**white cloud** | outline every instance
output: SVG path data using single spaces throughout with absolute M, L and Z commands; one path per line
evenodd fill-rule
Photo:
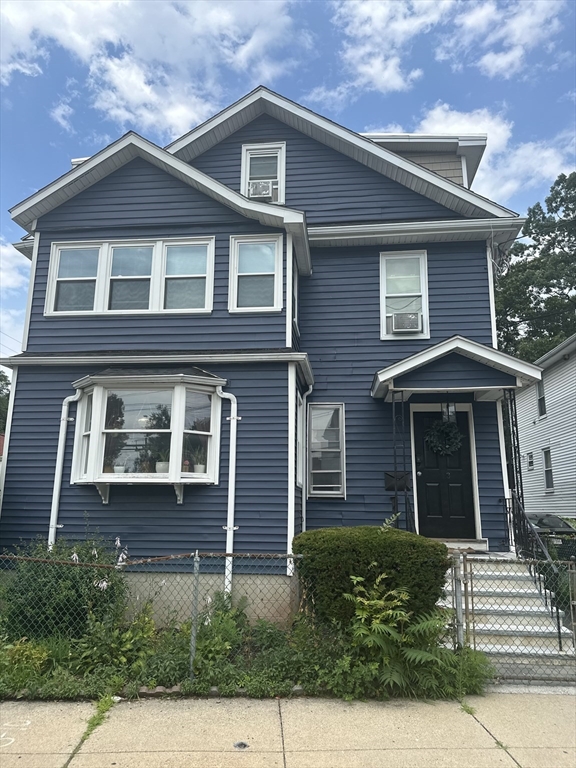
M 30 266 L 30 262 L 9 243 L 4 238 L 0 238 L 0 295 L 4 296 L 11 293 L 21 290 L 27 286 Z
M 562 172 L 570 172 L 573 152 L 573 136 L 561 133 L 549 141 L 515 142 L 513 132 L 514 124 L 503 113 L 493 112 L 485 108 L 464 112 L 451 108 L 448 104 L 438 103 L 424 115 L 413 131 L 422 133 L 469 134 L 486 133 L 488 138 L 486 150 L 473 184 L 473 189 L 478 193 L 504 204 L 517 194 L 550 183 Z
M 223 73 L 242 78 L 249 86 L 279 76 L 297 65 L 298 49 L 310 47 L 310 39 L 305 30 L 299 30 L 290 13 L 292 0 L 119 0 L 61 0 L 57 2 L 5 0 L 2 6 L 2 81 L 7 84 L 16 74 L 40 75 L 49 64 L 49 49 L 55 44 L 69 52 L 88 69 L 87 83 L 93 106 L 124 129 L 130 126 L 143 131 L 153 131 L 164 138 L 174 138 L 215 112 L 221 103 Z M 72 107 L 67 99 L 53 107 L 52 116 L 66 130 L 72 130 Z
M 10 356 L 21 352 L 24 322 L 25 318 L 25 310 L 9 309 L 2 308 L 0 311 L 0 356 Z

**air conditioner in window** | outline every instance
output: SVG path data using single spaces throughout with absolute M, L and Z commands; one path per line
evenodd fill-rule
M 256 181 L 249 181 L 248 186 L 248 198 L 272 198 L 273 194 L 273 188 L 274 180 L 258 180 Z
M 392 329 L 393 333 L 412 333 L 421 331 L 422 321 L 422 315 L 418 312 L 408 313 L 410 312 L 404 312 L 400 313 L 394 313 L 392 316 Z

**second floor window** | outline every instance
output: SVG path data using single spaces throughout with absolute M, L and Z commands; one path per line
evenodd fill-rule
M 213 303 L 214 237 L 179 240 L 125 241 L 78 244 L 68 243 L 53 243 L 45 311 L 47 315 L 98 313 L 165 312 L 211 312 Z
M 229 312 L 278 311 L 282 309 L 282 255 L 282 245 L 283 239 L 280 234 L 270 236 L 232 236 L 230 242 L 230 272 L 229 295 Z
M 422 338 L 429 338 L 426 252 L 419 251 L 381 253 L 381 339 Z
M 546 403 L 545 398 L 544 385 L 543 380 L 537 381 L 537 393 L 538 415 L 541 417 L 546 415 Z

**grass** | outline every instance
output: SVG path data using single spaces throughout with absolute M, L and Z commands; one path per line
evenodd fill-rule
M 464 701 L 461 701 L 461 709 L 466 713 L 470 715 L 475 715 L 476 711 L 474 707 L 470 706 L 469 704 Z
M 114 700 L 112 696 L 108 694 L 99 699 L 96 704 L 96 712 L 89 719 L 85 730 L 79 742 L 62 768 L 67 768 L 78 752 L 81 747 L 96 729 L 105 722 L 107 713 L 114 705 Z

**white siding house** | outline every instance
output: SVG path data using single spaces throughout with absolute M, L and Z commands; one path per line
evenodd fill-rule
M 542 382 L 518 391 L 516 397 L 525 505 L 526 512 L 576 517 L 576 333 L 535 362 L 543 369 Z

